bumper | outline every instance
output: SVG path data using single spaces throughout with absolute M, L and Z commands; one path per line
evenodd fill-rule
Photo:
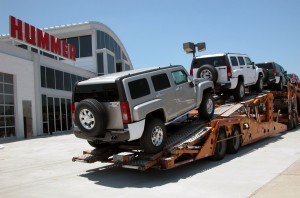
M 90 137 L 85 134 L 86 133 L 81 132 L 77 126 L 76 125 L 73 129 L 73 132 L 76 137 L 79 138 L 91 141 L 109 142 L 122 142 L 127 141 L 130 139 L 129 136 L 129 131 L 107 131 L 104 138 L 94 137 Z

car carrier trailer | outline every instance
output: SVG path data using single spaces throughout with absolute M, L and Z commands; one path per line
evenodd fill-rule
M 265 93 L 248 96 L 245 101 L 238 103 L 232 103 L 228 102 L 223 104 L 217 104 L 213 118 L 209 121 L 204 121 L 196 118 L 195 114 L 191 113 L 190 118 L 177 126 L 168 129 L 171 135 L 168 137 L 166 145 L 163 151 L 155 154 L 147 154 L 140 150 L 139 147 L 127 145 L 120 145 L 117 149 L 111 150 L 108 148 L 96 149 L 88 151 L 83 151 L 83 155 L 77 157 L 73 157 L 72 161 L 78 161 L 91 163 L 99 161 L 112 164 L 102 168 L 107 168 L 113 166 L 119 166 L 126 168 L 142 170 L 146 170 L 150 168 L 163 169 L 161 170 L 171 169 L 193 161 L 209 157 L 215 160 L 222 160 L 227 153 L 232 154 L 238 153 L 240 147 L 257 141 L 270 136 L 286 131 L 287 129 L 296 128 L 299 121 L 297 104 L 300 94 L 293 85 L 289 83 L 284 91 L 266 91 Z

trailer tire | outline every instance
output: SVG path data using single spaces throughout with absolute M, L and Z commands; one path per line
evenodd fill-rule
M 160 152 L 164 148 L 166 140 L 166 128 L 164 124 L 161 120 L 156 118 L 151 118 L 153 119 L 146 120 L 146 123 L 144 131 L 142 136 L 140 140 L 140 144 L 145 153 L 156 153 Z
M 215 103 L 214 99 L 211 93 L 207 92 L 205 92 L 201 103 L 199 108 L 198 109 L 198 114 L 200 118 L 205 119 L 211 119 L 213 116 L 214 115 Z
M 106 112 L 102 104 L 97 101 L 98 100 L 92 99 L 87 99 L 80 101 L 76 108 L 75 113 L 75 117 L 74 121 L 82 133 L 89 137 L 98 137 L 96 136 L 104 137 L 105 135 L 105 131 L 107 123 L 107 119 Z
M 231 134 L 232 138 L 230 139 L 228 139 L 227 144 L 227 153 L 232 154 L 236 154 L 238 151 L 241 145 L 240 131 L 239 127 L 235 126 L 233 128 L 232 136 Z
M 237 86 L 233 91 L 233 94 L 235 101 L 242 101 L 244 97 L 245 93 L 245 89 L 244 84 L 242 80 L 239 80 Z
M 225 130 L 222 128 L 220 128 L 218 134 L 218 136 L 217 141 L 221 141 L 216 143 L 216 145 L 214 153 L 212 157 L 212 159 L 217 161 L 218 160 L 222 160 L 226 154 L 227 146 L 226 135 Z M 220 140 L 224 140 L 222 141 Z

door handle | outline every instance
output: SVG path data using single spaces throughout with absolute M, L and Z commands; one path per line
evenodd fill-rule
M 251 67 L 246 67 L 249 68 Z
M 242 69 L 245 67 L 240 67 Z

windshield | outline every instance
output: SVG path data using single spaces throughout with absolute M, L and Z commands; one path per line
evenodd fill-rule
M 273 67 L 272 63 L 259 63 L 254 65 L 258 66 L 259 68 L 272 69 L 273 69 Z

